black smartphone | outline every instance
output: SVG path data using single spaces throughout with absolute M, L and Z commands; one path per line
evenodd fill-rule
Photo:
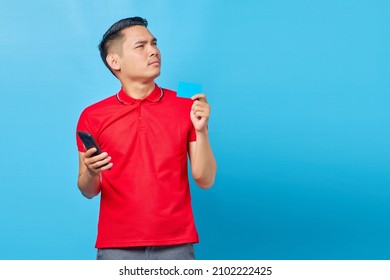
M 94 147 L 98 150 L 91 156 L 95 156 L 101 154 L 102 151 L 93 137 L 90 133 L 82 131 L 77 131 L 78 134 L 84 145 L 87 150 L 92 148 Z

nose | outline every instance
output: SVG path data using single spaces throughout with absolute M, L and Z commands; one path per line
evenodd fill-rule
M 151 56 L 159 56 L 160 51 L 159 50 L 157 46 L 156 45 L 152 45 L 152 43 L 149 48 L 150 57 Z

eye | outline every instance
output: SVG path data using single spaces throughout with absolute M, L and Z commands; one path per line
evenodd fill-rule
M 136 48 L 143 48 L 144 45 L 136 45 L 135 49 Z

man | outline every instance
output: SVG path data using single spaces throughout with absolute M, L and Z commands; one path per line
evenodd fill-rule
M 78 186 L 82 194 L 89 199 L 101 193 L 100 208 L 96 248 L 98 248 L 97 259 L 194 259 L 193 244 L 199 241 L 193 218 L 187 168 L 187 155 L 189 156 L 192 175 L 197 185 L 205 189 L 209 188 L 215 183 L 216 165 L 208 137 L 208 122 L 210 114 L 210 107 L 204 94 L 196 94 L 191 99 L 177 97 L 175 92 L 159 87 L 154 81 L 160 74 L 161 58 L 156 39 L 147 28 L 147 21 L 139 16 L 118 21 L 105 33 L 99 47 L 102 60 L 108 68 L 120 81 L 122 87 L 118 93 L 86 108 L 82 113 L 77 126 L 77 130 L 89 132 L 93 135 L 103 152 L 99 155 L 92 156 L 96 151 L 95 147 L 86 151 L 79 136 L 77 142 L 79 153 L 79 169 Z

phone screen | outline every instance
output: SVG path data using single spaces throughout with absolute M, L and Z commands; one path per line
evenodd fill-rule
M 87 150 L 92 148 L 94 147 L 98 150 L 91 156 L 95 156 L 100 154 L 101 152 L 101 150 L 93 136 L 90 133 L 82 131 L 77 131 L 78 134 L 84 145 Z

